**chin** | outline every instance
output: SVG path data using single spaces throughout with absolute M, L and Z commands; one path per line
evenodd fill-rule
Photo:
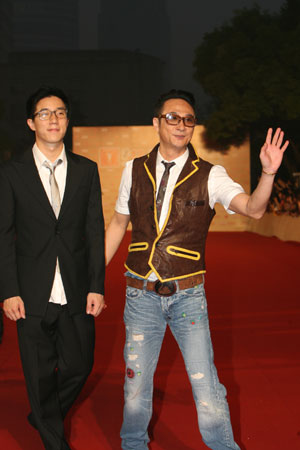
M 188 143 L 189 142 L 176 142 L 174 146 L 176 148 L 179 150 L 185 149 L 187 147 Z

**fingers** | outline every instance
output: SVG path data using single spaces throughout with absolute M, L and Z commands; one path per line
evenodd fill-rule
M 86 310 L 86 314 L 90 314 L 92 309 L 92 303 L 91 305 L 89 301 L 87 301 Z
M 107 306 L 104 302 L 104 304 L 100 305 L 97 310 L 93 315 L 95 316 L 93 317 L 98 317 L 103 310 L 107 308 Z
M 269 128 L 267 134 L 266 138 L 266 142 L 267 144 L 271 144 L 271 141 L 273 130 L 272 128 Z
M 89 314 L 93 315 L 94 317 L 98 317 L 103 310 L 107 308 L 107 305 L 105 304 L 100 306 L 92 305 L 92 309 L 91 307 Z
M 3 306 L 3 310 L 7 318 L 11 320 L 16 321 L 20 319 L 21 318 L 25 319 L 25 309 L 24 304 L 21 298 L 19 297 L 14 297 L 4 300 Z
M 98 317 L 102 311 L 103 310 L 107 308 L 107 306 L 105 303 L 104 298 L 102 295 L 98 294 L 89 294 L 87 300 L 86 314 L 90 314 L 94 316 L 94 317 Z
M 289 141 L 287 140 L 284 144 L 281 150 L 284 152 L 288 146 L 289 145 Z
M 26 318 L 25 313 L 25 309 L 23 301 L 20 305 L 20 309 L 19 310 L 21 318 L 25 319 Z
M 14 308 L 7 308 L 9 309 L 4 309 L 4 312 L 7 318 L 11 320 L 16 321 L 21 317 L 19 310 Z
M 283 136 L 280 135 L 283 134 L 283 133 L 280 128 L 277 128 L 274 135 L 272 140 L 272 144 L 278 146 L 278 144 L 281 138 L 281 142 L 282 142 Z
M 265 150 L 268 148 L 268 144 L 269 143 L 265 142 L 262 147 L 261 150 L 261 152 L 267 151 Z
M 281 148 L 283 141 L 284 136 L 284 132 L 280 129 L 282 128 L 277 128 L 272 139 L 272 136 L 273 130 L 274 129 L 270 128 L 268 130 L 265 144 L 269 145 L 273 145 L 277 147 L 283 151 L 284 152 L 289 144 L 289 141 L 286 141 L 283 146 L 282 148 Z

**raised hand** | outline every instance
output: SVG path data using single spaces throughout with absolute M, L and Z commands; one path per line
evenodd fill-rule
M 260 156 L 263 172 L 267 174 L 274 175 L 277 171 L 280 166 L 282 161 L 283 155 L 290 141 L 285 141 L 283 145 L 284 132 L 278 127 L 274 135 L 272 138 L 273 130 L 274 129 L 270 128 L 267 133 L 266 140 L 264 144 L 261 149 Z

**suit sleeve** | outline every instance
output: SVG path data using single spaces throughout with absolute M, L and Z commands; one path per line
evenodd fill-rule
M 86 227 L 86 231 L 89 253 L 89 265 L 88 269 L 89 275 L 89 292 L 104 294 L 105 263 L 104 244 L 104 222 L 102 206 L 102 201 L 100 181 L 97 166 L 95 164 L 93 172 L 89 200 Z
M 16 258 L 15 239 L 16 239 L 15 226 L 15 204 L 13 190 L 5 171 L 4 166 L 0 166 L 0 171 L 0 301 L 3 301 L 8 298 L 20 295 L 18 282 Z

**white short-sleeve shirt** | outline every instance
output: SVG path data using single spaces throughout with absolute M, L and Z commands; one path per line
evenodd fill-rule
M 208 188 L 209 204 L 212 209 L 216 203 L 220 203 L 230 215 L 235 212 L 229 211 L 229 206 L 233 198 L 237 195 L 245 192 L 241 185 L 233 181 L 226 172 L 225 168 L 219 165 L 214 165 L 209 173 L 208 182 Z M 189 155 L 189 151 L 187 149 L 184 154 L 174 159 L 175 165 L 171 168 L 160 217 L 159 226 L 162 227 L 166 218 L 170 199 L 180 173 Z M 115 209 L 119 213 L 129 215 L 130 213 L 128 202 L 129 201 L 132 182 L 132 175 L 133 159 L 127 162 L 123 172 L 119 189 L 119 193 Z M 156 175 L 157 185 L 158 187 L 164 171 L 163 158 L 158 150 L 156 165 Z

